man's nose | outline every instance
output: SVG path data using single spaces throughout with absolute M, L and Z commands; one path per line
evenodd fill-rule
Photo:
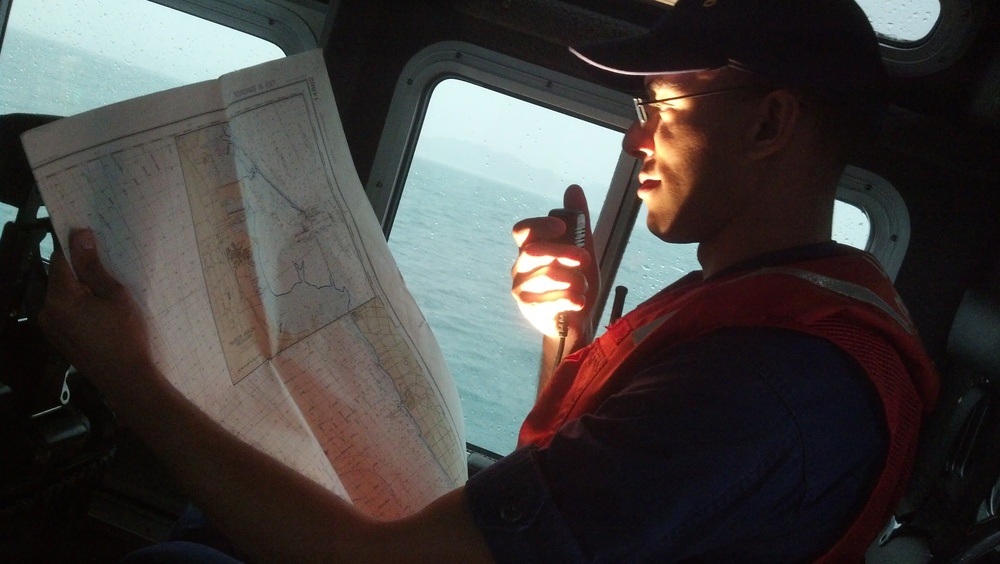
M 627 129 L 622 142 L 623 151 L 637 159 L 642 159 L 652 154 L 651 135 L 648 134 L 643 124 L 636 120 Z

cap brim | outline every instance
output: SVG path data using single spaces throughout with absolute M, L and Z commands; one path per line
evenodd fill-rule
M 587 64 L 606 71 L 623 75 L 642 76 L 697 71 L 724 67 L 728 62 L 726 58 L 709 52 L 704 45 L 690 45 L 680 36 L 675 36 L 673 41 L 666 43 L 649 34 L 595 43 L 569 48 L 572 53 Z

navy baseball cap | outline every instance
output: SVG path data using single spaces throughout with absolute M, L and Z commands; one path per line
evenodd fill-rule
M 569 48 L 575 55 L 590 65 L 621 75 L 643 76 L 711 69 L 729 66 L 757 74 L 780 86 L 800 87 L 829 102 L 881 113 L 886 105 L 887 76 L 876 35 L 865 13 L 853 0 L 679 0 L 647 34 Z

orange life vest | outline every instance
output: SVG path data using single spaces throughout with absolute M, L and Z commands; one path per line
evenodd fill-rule
M 843 254 L 834 257 L 802 261 L 778 267 L 739 272 L 703 281 L 698 272 L 683 278 L 614 323 L 590 345 L 567 357 L 557 368 L 521 427 L 518 444 L 546 446 L 564 423 L 596 411 L 604 400 L 624 388 L 635 374 L 667 357 L 672 347 L 688 342 L 716 329 L 736 327 L 766 327 L 791 329 L 829 340 L 852 356 L 866 372 L 881 398 L 889 434 L 889 449 L 882 472 L 864 508 L 842 538 L 820 562 L 860 561 L 867 547 L 886 523 L 904 491 L 912 464 L 922 415 L 935 404 L 939 383 L 937 373 L 925 352 L 908 313 L 891 282 L 872 256 L 845 247 Z

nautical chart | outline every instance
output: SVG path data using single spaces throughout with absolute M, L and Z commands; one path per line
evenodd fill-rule
M 386 518 L 407 515 L 465 481 L 464 435 L 458 396 L 434 338 L 402 282 L 351 162 L 319 50 L 227 75 L 217 80 L 101 108 L 29 133 L 23 143 L 61 241 L 72 227 L 88 226 L 94 229 L 105 264 L 127 286 L 147 315 L 155 358 L 166 376 L 193 401 L 237 435 L 334 490 L 374 516 Z
M 295 118 L 307 114 L 305 97 L 299 94 L 239 113 L 224 124 L 207 127 L 177 138 L 177 147 L 187 187 L 208 291 L 231 376 L 235 383 L 281 351 L 376 297 L 347 224 L 347 215 L 328 189 L 316 189 L 316 179 L 325 179 L 323 161 L 317 151 L 312 129 Z

